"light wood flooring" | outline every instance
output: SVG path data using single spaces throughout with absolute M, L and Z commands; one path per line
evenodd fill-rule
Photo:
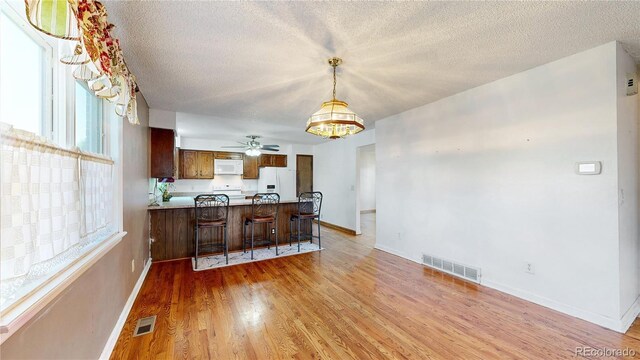
M 623 335 L 496 291 L 451 277 L 373 248 L 375 240 L 375 214 L 362 214 L 363 236 L 351 236 L 323 228 L 323 251 L 202 272 L 192 272 L 189 260 L 153 264 L 112 354 L 112 359 L 394 359 L 550 359 L 573 358 L 576 347 L 633 348 L 640 355 L 640 322 L 636 322 L 627 334 Z M 151 334 L 132 338 L 136 319 L 157 314 L 156 330 Z

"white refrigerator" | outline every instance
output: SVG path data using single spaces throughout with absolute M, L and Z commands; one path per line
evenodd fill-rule
M 294 169 L 274 167 L 264 167 L 259 170 L 260 172 L 258 180 L 258 192 L 277 192 L 280 196 L 281 200 L 288 200 L 297 198 L 296 191 L 296 184 L 295 173 Z

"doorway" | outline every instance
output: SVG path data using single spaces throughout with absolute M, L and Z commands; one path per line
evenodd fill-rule
M 309 192 L 313 191 L 313 155 L 296 155 L 296 196 L 303 192 Z
M 356 191 L 356 234 L 362 234 L 375 240 L 376 200 L 376 159 L 375 144 L 365 145 L 367 146 L 358 147 L 356 155 Z

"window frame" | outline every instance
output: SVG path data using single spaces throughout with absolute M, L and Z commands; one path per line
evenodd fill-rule
M 69 115 L 67 118 L 67 128 L 71 130 L 67 137 L 68 147 L 77 147 L 76 136 L 77 125 L 76 102 L 75 94 L 76 94 L 76 85 L 84 86 L 86 90 L 91 91 L 88 87 L 82 84 L 80 80 L 76 80 L 71 76 L 68 78 L 66 95 L 67 99 L 67 112 Z M 106 100 L 96 96 L 95 94 L 92 94 L 95 98 L 99 100 L 101 104 L 100 135 L 100 148 L 97 154 L 111 156 L 108 145 L 110 140 L 108 129 L 109 111 L 111 108 Z
M 55 136 L 54 132 L 57 119 L 57 111 L 55 89 L 58 84 L 58 67 L 54 58 L 58 53 L 58 46 L 57 41 L 43 37 L 40 33 L 29 24 L 25 17 L 21 16 L 18 9 L 14 8 L 11 4 L 5 1 L 0 1 L 0 11 L 11 21 L 17 26 L 23 30 L 26 35 L 45 50 L 44 60 L 42 65 L 43 89 L 43 112 L 40 123 L 41 131 L 39 135 L 51 140 L 55 140 Z

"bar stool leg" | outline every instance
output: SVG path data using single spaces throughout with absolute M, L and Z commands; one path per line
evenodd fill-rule
M 301 248 L 300 250 L 301 233 L 301 220 L 299 217 L 297 220 L 297 232 L 298 248 L 298 252 L 300 252 Z
M 279 255 L 278 250 L 278 229 L 277 218 L 276 216 L 275 225 L 275 238 L 276 256 L 278 256 Z
M 321 241 L 320 226 L 320 224 L 321 226 L 320 221 L 318 217 L 318 223 L 317 221 L 318 229 L 318 245 L 320 249 L 321 247 Z
M 267 248 L 270 249 L 271 241 L 271 223 L 266 223 L 265 225 L 267 228 L 267 240 L 268 240 L 267 244 Z
M 195 237 L 195 243 L 196 241 L 195 248 L 195 268 L 197 271 L 198 267 L 198 258 L 199 240 L 199 232 L 196 225 L 196 227 L 194 227 Z
M 226 258 L 226 263 L 228 266 L 229 260 L 228 250 L 227 235 L 227 227 L 225 224 L 224 229 L 224 250 Z
M 252 220 L 251 225 L 251 260 L 255 259 L 254 258 L 254 223 Z
M 292 231 L 293 225 L 293 219 L 294 218 L 290 217 L 289 226 L 289 237 L 290 247 L 292 244 L 292 239 L 293 235 Z
M 243 253 L 246 253 L 246 244 L 247 240 L 246 235 L 246 229 L 247 223 L 248 222 L 244 221 L 243 226 Z

